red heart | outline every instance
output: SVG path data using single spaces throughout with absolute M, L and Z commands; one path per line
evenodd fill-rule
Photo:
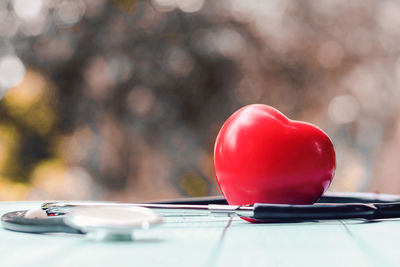
M 239 205 L 259 203 L 300 204 L 312 204 L 321 197 L 331 183 L 334 175 L 336 164 L 334 147 L 329 137 L 322 130 L 311 124 L 303 122 L 291 120 L 274 108 L 264 105 L 256 104 L 243 107 L 228 118 L 222 127 L 217 137 L 214 152 L 214 162 L 217 179 L 220 189 L 230 205 Z

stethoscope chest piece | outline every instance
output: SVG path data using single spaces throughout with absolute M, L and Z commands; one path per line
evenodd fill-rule
M 86 234 L 89 239 L 99 241 L 129 241 L 133 240 L 133 231 L 140 229 L 147 229 L 154 225 L 158 224 L 162 222 L 162 217 L 150 209 L 141 207 L 131 207 L 127 208 L 111 207 L 80 207 L 75 209 L 64 218 L 64 222 L 71 227 L 77 229 Z

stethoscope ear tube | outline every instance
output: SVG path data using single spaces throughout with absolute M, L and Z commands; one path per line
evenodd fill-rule
M 371 193 L 357 192 L 359 193 L 349 192 L 326 192 L 316 203 L 348 204 L 355 203 L 387 203 L 400 202 L 400 196 L 398 195 L 385 194 Z M 204 205 L 212 204 L 225 205 L 229 204 L 223 196 L 215 196 L 213 197 L 184 198 L 163 201 L 145 202 L 151 204 L 171 204 Z
M 289 221 L 294 219 L 299 220 L 319 220 L 342 219 L 369 219 L 367 220 L 379 219 L 396 218 L 400 217 L 400 202 L 394 203 L 372 203 L 366 204 L 362 203 L 348 204 L 326 204 L 304 205 L 286 205 L 262 204 L 258 203 L 254 204 L 254 219 L 259 220 L 276 220 Z
M 329 204 L 307 205 L 284 205 L 264 204 L 256 203 L 254 206 L 254 219 L 259 220 L 278 220 L 289 221 L 294 219 L 299 220 L 321 220 L 338 219 L 361 218 L 370 218 L 374 216 L 376 209 L 373 205 L 363 204 L 345 204 L 333 205 Z
M 371 219 L 390 218 L 399 218 L 400 216 L 400 202 L 395 202 L 397 203 L 385 203 L 387 204 L 379 203 L 373 205 L 378 209 L 375 212 L 375 217 Z

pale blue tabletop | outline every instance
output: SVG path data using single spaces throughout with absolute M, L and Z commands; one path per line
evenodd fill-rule
M 194 217 L 181 217 L 169 218 L 161 225 L 148 230 L 140 230 L 135 233 L 135 242 L 98 242 L 89 240 L 82 235 L 66 234 L 29 234 L 9 231 L 0 228 L 0 266 L 106 266 L 246 266 L 250 267 L 263 266 L 400 266 L 400 220 L 388 220 L 377 222 L 366 222 L 359 220 L 337 220 L 316 222 L 261 224 L 251 224 L 238 218 L 198 216 Z M 0 206 L 0 215 L 10 211 L 27 209 L 40 206 L 37 202 L 2 202 Z

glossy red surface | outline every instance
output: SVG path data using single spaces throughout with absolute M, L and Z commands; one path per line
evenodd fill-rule
M 217 137 L 214 152 L 214 162 L 217 179 L 220 189 L 230 205 L 238 205 L 258 203 L 309 204 L 314 203 L 326 190 L 330 184 L 334 175 L 336 164 L 334 147 L 329 137 L 320 128 L 308 123 L 291 120 L 274 108 L 264 105 L 256 104 L 243 107 L 228 118 L 222 127 Z

